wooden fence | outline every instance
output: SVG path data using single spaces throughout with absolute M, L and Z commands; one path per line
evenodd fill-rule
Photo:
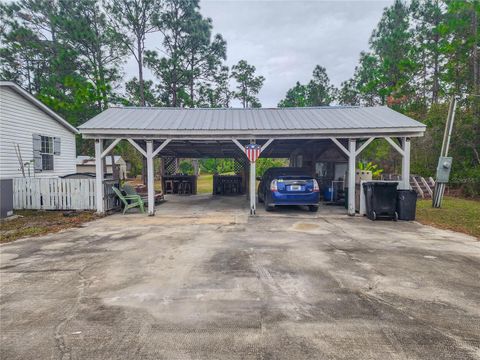
M 95 199 L 96 195 L 96 188 L 95 179 L 73 179 L 51 178 L 13 178 L 13 193 L 14 209 L 33 209 L 56 210 L 96 210 L 96 203 Z M 104 180 L 105 200 L 105 210 L 113 209 L 117 204 L 116 200 L 111 194 L 114 192 L 110 188 L 117 183 L 111 180 Z

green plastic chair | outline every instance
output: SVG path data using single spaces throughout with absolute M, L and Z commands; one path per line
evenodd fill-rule
M 127 210 L 137 207 L 139 207 L 142 213 L 145 213 L 144 207 L 144 203 L 142 199 L 139 195 L 126 195 L 124 196 L 118 188 L 114 187 L 112 187 L 113 190 L 120 200 L 124 203 L 124 207 L 123 214 L 125 214 Z

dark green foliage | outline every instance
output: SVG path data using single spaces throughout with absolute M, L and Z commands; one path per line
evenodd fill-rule
M 317 65 L 313 71 L 312 78 L 307 85 L 303 85 L 297 82 L 295 86 L 287 91 L 286 97 L 277 106 L 282 107 L 329 106 L 335 98 L 337 91 L 333 85 L 331 84 L 325 68 Z
M 263 175 L 267 169 L 274 167 L 284 167 L 288 166 L 290 160 L 286 159 L 282 159 L 264 158 L 258 158 L 256 162 L 256 176 L 263 176 Z
M 193 175 L 194 171 L 194 168 L 191 162 L 186 160 L 184 160 L 180 162 L 179 167 L 181 173 L 184 174 Z
M 203 159 L 199 161 L 200 168 L 202 173 L 215 174 L 220 174 L 233 173 L 235 170 L 235 159 Z
M 161 9 L 161 0 L 109 0 L 105 2 L 106 11 L 110 13 L 116 30 L 118 31 L 126 47 L 136 60 L 138 69 L 138 75 L 136 100 L 135 105 L 148 106 L 145 91 L 145 86 L 143 76 L 143 59 L 145 48 L 146 35 L 153 32 L 158 31 L 157 27 L 153 24 L 153 20 L 156 15 Z M 149 99 L 150 103 L 153 100 Z
M 256 107 L 262 107 L 257 96 L 265 80 L 264 76 L 255 76 L 256 67 L 249 64 L 244 60 L 240 60 L 237 64 L 232 67 L 232 76 L 237 82 L 237 90 L 233 96 L 241 101 L 243 108 Z
M 147 80 L 143 82 L 143 87 L 141 87 L 138 79 L 135 77 L 128 81 L 125 85 L 125 95 L 119 98 L 119 102 L 126 106 L 136 106 L 143 103 L 144 106 L 162 106 L 158 92 L 152 80 Z

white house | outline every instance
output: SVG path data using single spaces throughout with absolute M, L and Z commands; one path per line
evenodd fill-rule
M 78 132 L 76 128 L 71 125 L 61 117 L 15 83 L 6 81 L 0 81 L 0 179 L 7 179 L 19 177 L 57 177 L 76 172 L 76 153 L 75 136 Z
M 88 156 L 77 156 L 76 163 L 76 173 L 89 173 L 96 174 L 95 162 L 95 158 Z M 114 155 L 114 159 L 115 165 L 118 169 L 118 172 L 120 179 L 127 179 L 127 163 L 122 157 L 118 155 Z M 106 174 L 113 174 L 112 163 L 112 159 L 110 155 L 105 157 Z

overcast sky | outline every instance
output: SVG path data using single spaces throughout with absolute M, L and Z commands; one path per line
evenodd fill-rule
M 372 31 L 380 19 L 384 7 L 389 5 L 394 1 L 299 1 L 293 0 L 261 1 L 201 0 L 201 11 L 203 15 L 212 19 L 214 32 L 222 34 L 227 43 L 227 65 L 232 65 L 243 59 L 257 68 L 257 73 L 267 78 L 259 95 L 263 107 L 276 107 L 278 103 L 285 95 L 287 90 L 298 81 L 305 83 L 311 78 L 312 71 L 316 64 L 324 66 L 333 84 L 339 86 L 341 82 L 351 77 L 358 60 L 360 51 L 368 49 L 368 40 Z M 148 39 L 147 46 L 152 49 L 162 40 L 159 34 L 153 34 Z M 126 70 L 128 77 L 135 76 L 136 72 L 135 64 L 129 60 Z

